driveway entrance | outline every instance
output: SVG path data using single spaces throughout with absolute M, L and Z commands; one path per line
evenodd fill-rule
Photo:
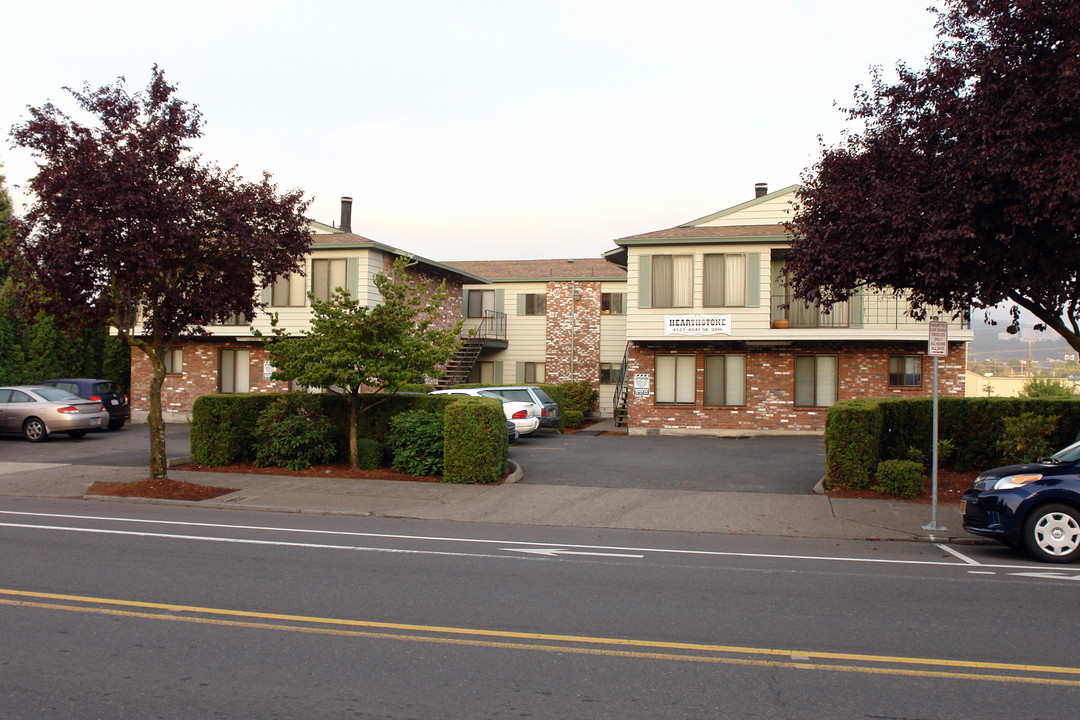
M 537 432 L 520 440 L 510 448 L 510 458 L 522 466 L 524 473 L 523 483 L 567 485 L 591 487 L 808 494 L 825 473 L 824 442 L 822 436 L 770 436 L 745 438 L 664 436 L 602 436 L 586 433 L 563 435 L 547 432 Z

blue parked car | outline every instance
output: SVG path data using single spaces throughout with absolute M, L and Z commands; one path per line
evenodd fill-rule
M 1038 559 L 1047 562 L 1064 563 L 1080 559 L 1080 441 L 1050 456 L 1033 463 L 1001 467 L 986 471 L 976 478 L 974 486 L 962 496 L 961 507 L 964 529 L 973 534 L 994 539 L 1012 547 L 1023 547 Z

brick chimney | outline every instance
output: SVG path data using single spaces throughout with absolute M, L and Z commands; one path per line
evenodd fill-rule
M 342 197 L 341 202 L 340 231 L 346 233 L 351 233 L 352 197 Z
M 764 196 L 768 194 L 768 187 L 767 183 L 755 183 L 755 198 L 759 198 Z

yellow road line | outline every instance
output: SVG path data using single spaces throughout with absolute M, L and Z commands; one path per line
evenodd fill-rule
M 961 672 L 957 670 L 995 670 L 1016 673 L 1036 673 L 1067 676 L 1080 674 L 1080 668 L 895 656 L 824 652 L 534 633 L 340 619 L 247 611 L 0 589 L 0 605 L 13 606 L 221 626 L 403 641 L 646 659 L 878 674 L 1080 687 L 1080 679 Z M 858 665 L 844 665 L 804 662 L 809 659 L 953 668 L 949 671 Z M 786 657 L 794 660 L 724 657 L 715 654 Z M 165 614 L 159 611 L 213 616 L 196 618 L 190 615 Z M 36 600 L 7 599 L 1 596 L 28 598 Z M 643 648 L 638 650 L 621 650 L 614 647 Z M 685 653 L 663 652 L 659 650 L 681 650 Z M 479 637 L 500 638 L 482 641 Z M 534 642 L 512 642 L 508 640 L 526 640 Z

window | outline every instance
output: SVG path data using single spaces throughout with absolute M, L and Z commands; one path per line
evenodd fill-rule
M 795 357 L 795 392 L 794 403 L 795 407 L 820 407 L 829 406 L 837 401 L 837 376 L 838 360 L 836 356 L 820 356 L 804 355 Z
M 546 310 L 546 295 L 541 293 L 537 294 L 530 293 L 524 295 L 524 315 L 544 315 Z
M 166 374 L 181 374 L 183 371 L 183 352 L 182 348 L 171 348 L 165 352 L 164 361 Z
M 305 306 L 305 277 L 298 273 L 287 273 L 277 278 L 272 286 L 271 299 L 271 307 Z
M 544 379 L 545 366 L 544 363 L 530 362 L 524 362 L 524 383 L 530 384 L 543 383 Z
M 659 404 L 682 403 L 692 404 L 696 402 L 695 393 L 695 379 L 696 355 L 657 355 L 656 360 L 655 402 Z
M 704 292 L 703 305 L 707 307 L 738 307 L 746 305 L 746 256 L 742 254 L 705 254 L 704 259 Z
M 219 390 L 223 393 L 248 393 L 250 389 L 249 379 L 250 365 L 250 351 L 245 349 L 225 349 L 220 352 Z
M 624 300 L 625 296 L 623 293 L 601 293 L 601 314 L 625 314 L 625 304 Z
M 215 323 L 216 325 L 225 326 L 237 326 L 246 325 L 247 323 L 246 317 L 241 313 L 234 313 L 223 320 Z
M 622 370 L 621 364 L 611 363 L 600 363 L 600 375 L 599 382 L 602 384 L 617 384 L 620 382 Z
M 495 363 L 491 361 L 476 362 L 470 373 L 469 383 L 491 384 L 495 384 Z
M 693 257 L 689 255 L 656 255 L 652 257 L 651 276 L 651 303 L 653 307 L 691 307 L 693 303 Z
M 495 290 L 467 290 L 467 300 L 466 317 L 471 318 L 481 318 L 485 316 L 485 311 L 494 311 L 495 301 Z
M 745 405 L 745 356 L 739 355 L 705 355 L 705 405 Z
M 912 387 L 918 387 L 922 385 L 922 376 L 921 372 L 922 360 L 921 356 L 889 356 L 889 378 L 888 382 L 889 386 Z
M 336 288 L 347 288 L 347 261 L 343 259 L 318 259 L 312 261 L 312 292 L 317 300 L 328 301 Z

